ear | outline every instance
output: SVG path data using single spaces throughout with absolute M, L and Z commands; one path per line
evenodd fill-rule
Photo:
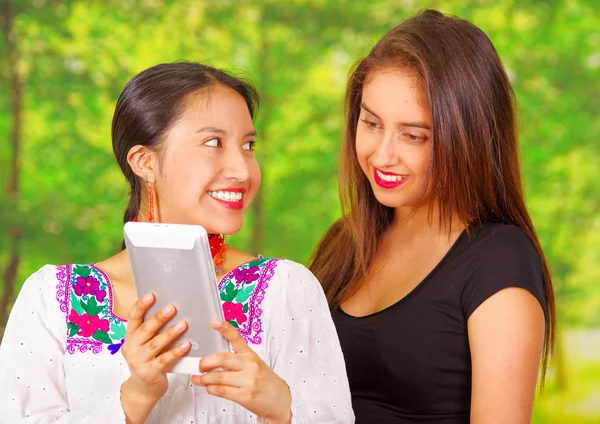
M 148 177 L 148 182 L 152 183 L 156 182 L 153 174 L 156 169 L 157 159 L 157 153 L 153 150 L 147 147 L 140 145 L 135 145 L 128 151 L 127 158 L 128 164 L 136 175 L 141 178 Z

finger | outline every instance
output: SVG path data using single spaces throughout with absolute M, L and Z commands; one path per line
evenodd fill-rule
M 240 372 L 224 371 L 211 371 L 195 377 L 198 377 L 192 381 L 198 381 L 195 384 L 202 386 L 216 385 L 219 386 L 227 386 L 241 388 L 244 383 L 244 376 Z
M 181 357 L 185 355 L 189 351 L 191 347 L 191 343 L 187 341 L 182 343 L 170 350 L 160 355 L 152 361 L 151 365 L 155 372 L 160 373 L 165 373 L 169 371 Z
M 168 345 L 183 334 L 188 327 L 186 321 L 179 321 L 178 323 L 170 327 L 165 331 L 153 337 L 144 345 L 145 355 L 146 356 L 145 360 L 149 360 L 157 355 Z
M 206 388 L 207 393 L 211 394 L 211 395 L 231 400 L 239 404 L 242 402 L 244 395 L 243 389 L 236 387 L 229 386 L 211 385 L 207 385 Z
M 238 353 L 253 352 L 248 346 L 243 338 L 238 331 L 230 323 L 220 320 L 213 319 L 210 323 L 211 327 L 216 330 L 224 336 L 232 346 L 235 352 Z
M 153 293 L 150 293 L 138 299 L 134 305 L 130 310 L 128 314 L 127 320 L 127 324 L 126 335 L 131 335 L 142 325 L 143 321 L 143 317 L 145 313 L 148 309 L 154 302 L 155 298 Z
M 200 361 L 200 372 L 207 372 L 212 370 L 216 368 L 221 368 L 226 369 L 232 371 L 238 371 L 242 369 L 243 365 L 241 360 L 238 354 L 229 352 L 220 352 L 203 357 Z
M 167 305 L 161 310 L 157 312 L 149 319 L 145 320 L 132 336 L 140 344 L 146 343 L 155 336 L 159 329 L 163 327 L 175 314 L 177 309 L 172 305 Z

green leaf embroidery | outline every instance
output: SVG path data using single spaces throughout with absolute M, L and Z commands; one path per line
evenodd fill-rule
M 235 301 L 238 303 L 242 303 L 246 302 L 253 292 L 257 284 L 253 284 L 253 285 L 245 287 L 244 289 L 238 291 L 237 296 L 236 294 Z
M 125 325 L 124 327 L 123 323 L 119 323 L 117 324 L 113 323 L 112 325 L 111 323 L 112 338 L 116 340 L 119 340 L 123 338 L 125 334 L 126 330 Z
M 221 293 L 221 299 L 226 302 L 232 302 L 235 298 L 238 292 L 238 291 L 235 287 L 235 285 L 231 282 L 230 282 L 226 285 L 225 289 L 225 293 Z
M 257 259 L 252 261 L 247 264 L 248 266 L 248 268 L 250 268 L 254 266 L 259 266 L 263 264 L 269 260 L 269 258 L 262 257 L 264 258 Z
M 103 305 L 98 305 L 94 296 L 91 296 L 88 301 L 87 304 L 85 302 L 81 301 L 81 305 L 85 311 L 85 312 L 91 316 L 96 316 L 106 307 Z
M 82 307 L 79 299 L 78 299 L 73 291 L 71 291 L 71 308 L 81 316 L 84 312 L 83 307 Z
M 98 330 L 91 336 L 95 339 L 104 343 L 108 344 L 112 344 L 112 341 L 110 337 L 106 332 L 99 330 Z
M 239 326 L 235 320 L 231 320 L 227 322 L 231 323 L 230 324 L 236 328 L 239 328 Z
M 91 273 L 91 268 L 85 268 L 85 267 L 81 265 L 78 265 L 74 267 L 73 270 L 75 273 L 76 274 L 85 278 L 89 277 Z
M 247 313 L 249 308 L 247 303 L 245 303 L 243 307 L 243 312 L 246 313 Z
M 68 322 L 67 325 L 69 332 L 69 337 L 73 337 L 74 336 L 80 331 L 80 327 L 75 324 L 71 322 Z

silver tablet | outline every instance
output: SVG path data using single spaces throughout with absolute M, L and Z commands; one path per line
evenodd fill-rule
M 156 301 L 146 314 L 147 319 L 170 303 L 177 308 L 177 314 L 166 325 L 170 326 L 182 319 L 188 323 L 188 330 L 170 346 L 166 350 L 183 341 L 190 341 L 192 346 L 189 352 L 174 366 L 170 372 L 185 374 L 199 374 L 199 361 L 202 357 L 213 353 L 230 351 L 228 342 L 215 330 L 210 327 L 210 320 L 214 318 L 224 319 L 218 292 L 216 277 L 206 230 L 199 225 L 164 224 L 129 222 L 124 225 L 124 238 L 132 268 L 138 298 L 151 292 L 155 295 Z

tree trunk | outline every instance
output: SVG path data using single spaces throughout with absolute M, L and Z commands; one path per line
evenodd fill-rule
M 268 52 L 267 33 L 267 9 L 268 5 L 264 5 L 262 11 L 262 16 L 260 21 L 261 41 L 258 54 L 259 88 L 261 99 L 260 111 L 261 117 L 257 130 L 260 141 L 260 146 L 267 146 L 267 131 L 270 106 L 268 92 L 268 75 L 267 56 Z M 264 201 L 265 185 L 263 184 L 261 189 L 257 193 L 253 202 L 253 227 L 250 242 L 250 253 L 257 255 L 264 253 L 265 241 L 265 224 Z M 267 160 L 265 147 L 259 155 L 263 177 L 262 180 L 265 181 L 265 175 L 267 168 L 266 164 Z
M 8 85 L 10 89 L 10 113 L 13 123 L 10 135 L 10 143 L 12 150 L 12 154 L 10 158 L 8 179 L 6 188 L 9 205 L 13 212 L 8 216 L 18 217 L 17 212 L 19 201 L 20 148 L 22 123 L 21 121 L 23 85 L 18 72 L 18 52 L 14 27 L 14 21 L 15 15 L 13 6 L 10 0 L 4 0 L 1 5 L 2 23 L 2 28 L 6 43 L 6 62 L 8 66 Z M 0 301 L 0 338 L 3 334 L 6 321 L 8 317 L 8 310 L 13 300 L 16 284 L 16 280 L 20 259 L 18 246 L 21 233 L 18 223 L 11 219 L 13 222 L 9 224 L 9 228 L 7 233 L 8 261 L 3 277 L 4 283 L 2 297 Z

